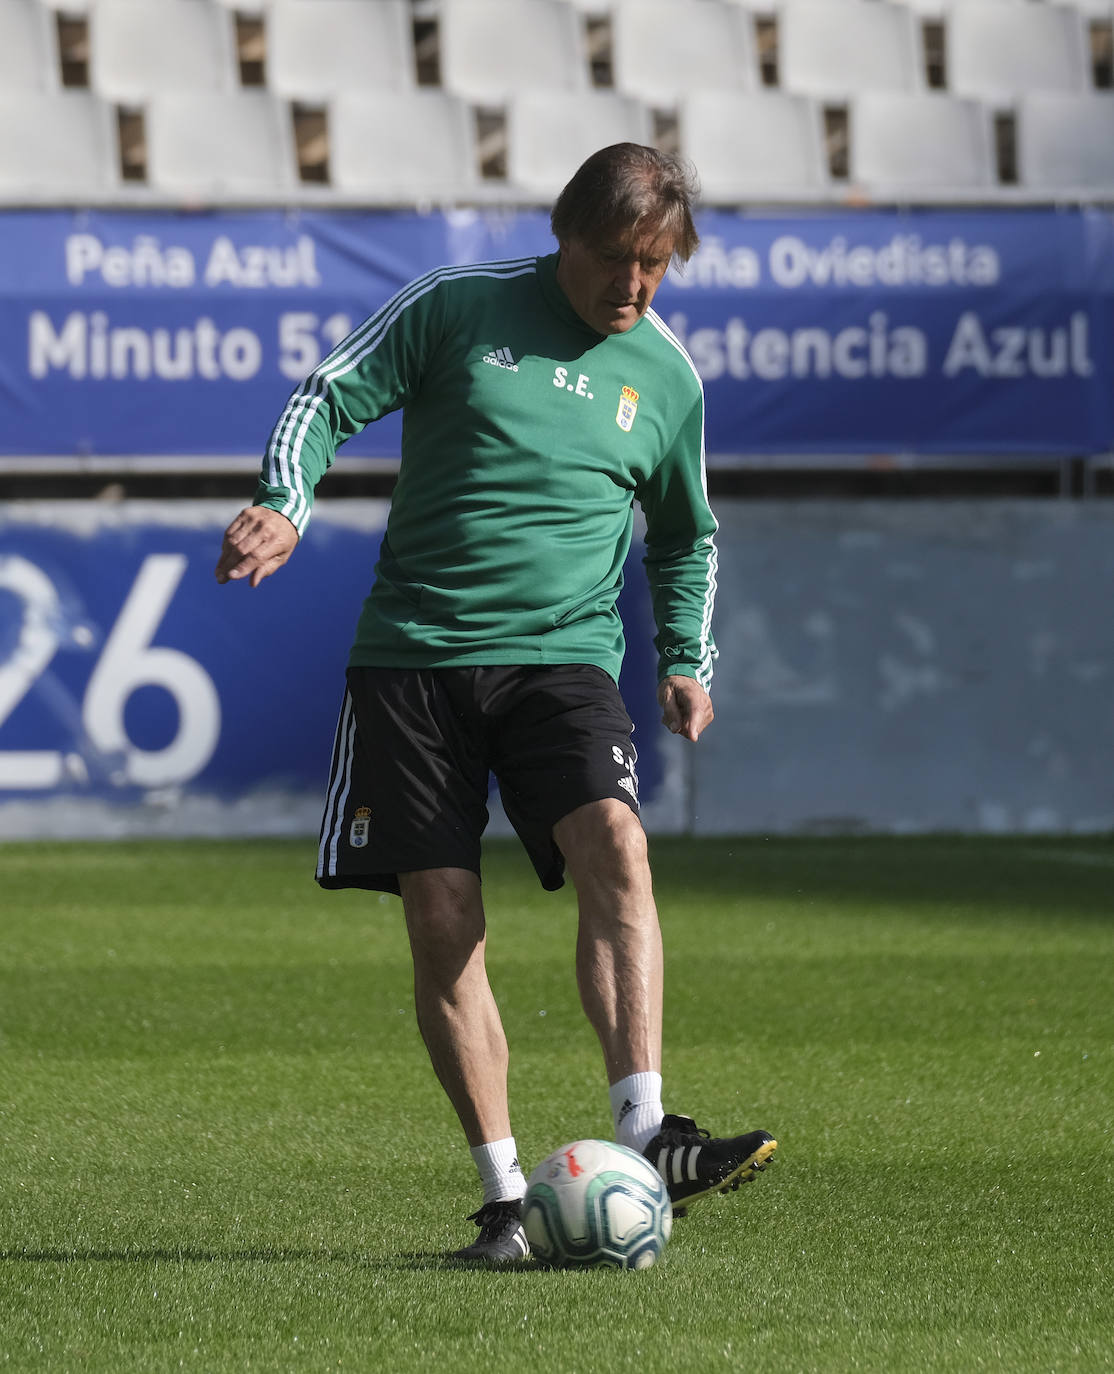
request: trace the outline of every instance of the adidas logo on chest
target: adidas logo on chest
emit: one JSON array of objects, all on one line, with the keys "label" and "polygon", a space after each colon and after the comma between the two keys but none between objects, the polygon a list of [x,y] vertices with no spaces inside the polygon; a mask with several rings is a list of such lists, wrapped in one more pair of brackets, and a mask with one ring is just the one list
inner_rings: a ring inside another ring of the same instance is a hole
[{"label": "adidas logo on chest", "polygon": [[517,373],[520,369],[509,348],[499,347],[491,350],[483,356],[483,362],[487,364],[505,369]]}]

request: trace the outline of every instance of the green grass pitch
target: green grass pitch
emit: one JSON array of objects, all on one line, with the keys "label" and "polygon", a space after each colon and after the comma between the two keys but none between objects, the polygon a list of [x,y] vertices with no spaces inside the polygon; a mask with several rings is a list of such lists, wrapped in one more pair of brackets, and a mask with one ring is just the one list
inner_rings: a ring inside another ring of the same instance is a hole
[{"label": "green grass pitch", "polygon": [[[533,1374],[664,1374],[675,1371],[1084,1371],[1114,1369],[1114,846],[1108,838],[655,841],[653,850],[667,951],[666,1104],[723,1133],[766,1126],[781,1140],[778,1162],[752,1185],[692,1209],[655,1269],[642,1273],[455,1272],[437,1258],[475,1233],[465,1217],[478,1203],[470,1159],[416,1033],[400,904],[393,898],[316,890],[311,841],[6,844],[0,856],[0,1369],[68,1371],[529,1371]],[[491,975],[512,1043],[512,1108],[526,1165],[568,1139],[610,1133],[600,1054],[579,1009],[572,976],[574,897],[541,893],[515,844],[493,842],[486,853]]]}]

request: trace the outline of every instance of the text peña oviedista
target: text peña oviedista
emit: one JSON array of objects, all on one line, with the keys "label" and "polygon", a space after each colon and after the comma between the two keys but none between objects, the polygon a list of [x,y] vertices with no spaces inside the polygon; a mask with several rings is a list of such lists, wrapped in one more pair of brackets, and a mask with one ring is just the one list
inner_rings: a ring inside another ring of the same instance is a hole
[{"label": "text pe\u00f1a oviedista", "polygon": [[727,247],[719,236],[705,238],[691,260],[682,268],[672,267],[669,277],[671,285],[685,289],[746,289],[769,283],[786,289],[809,288],[995,286],[1002,277],[998,251],[990,245],[970,244],[956,235],[944,243],[927,243],[917,234],[897,234],[881,245],[851,243],[844,235],[836,235],[824,245],[810,244],[797,235],[781,235],[770,243],[764,262],[758,251],[746,245]]}]

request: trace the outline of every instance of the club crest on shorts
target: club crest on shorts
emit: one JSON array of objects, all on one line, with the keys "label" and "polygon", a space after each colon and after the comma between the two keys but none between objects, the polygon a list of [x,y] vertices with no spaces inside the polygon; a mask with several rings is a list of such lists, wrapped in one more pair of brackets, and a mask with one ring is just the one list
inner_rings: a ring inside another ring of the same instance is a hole
[{"label": "club crest on shorts", "polygon": [[365,847],[368,843],[368,834],[372,812],[369,807],[361,806],[356,809],[349,831],[349,841],[350,847],[357,849]]},{"label": "club crest on shorts", "polygon": [[617,425],[626,432],[631,431],[636,415],[639,393],[630,386],[624,385],[622,389],[616,419]]}]

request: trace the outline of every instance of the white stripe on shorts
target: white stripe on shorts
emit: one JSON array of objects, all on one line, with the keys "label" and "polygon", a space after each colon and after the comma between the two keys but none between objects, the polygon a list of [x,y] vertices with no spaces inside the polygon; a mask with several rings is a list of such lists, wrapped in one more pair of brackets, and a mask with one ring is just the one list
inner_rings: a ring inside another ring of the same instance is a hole
[{"label": "white stripe on shorts", "polygon": [[337,876],[337,852],[342,833],[345,808],[351,785],[351,776],[355,745],[356,724],[351,696],[346,687],[334,740],[332,772],[329,782],[318,857],[317,878]]}]

